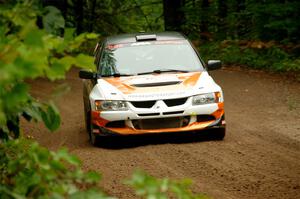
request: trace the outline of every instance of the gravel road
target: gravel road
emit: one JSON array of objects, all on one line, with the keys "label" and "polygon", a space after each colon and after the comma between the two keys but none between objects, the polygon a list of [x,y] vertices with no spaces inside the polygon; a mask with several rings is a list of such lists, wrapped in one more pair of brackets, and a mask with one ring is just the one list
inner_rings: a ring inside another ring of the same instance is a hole
[{"label": "gravel road", "polygon": [[82,86],[81,81],[78,77],[78,70],[74,69],[69,72],[65,81],[50,82],[42,79],[32,81],[32,94],[42,99],[48,98],[53,89],[64,83],[68,83],[72,90],[57,100],[62,116],[62,127],[55,133],[50,133],[40,124],[29,124],[23,121],[22,124],[26,132],[43,145],[54,150],[61,147],[67,147],[74,154],[78,155],[82,161],[84,170],[95,170],[101,172],[103,176],[101,185],[105,191],[114,196],[125,199],[134,197],[131,189],[123,184],[124,180],[129,178],[132,172],[138,168],[144,170],[157,177],[168,177],[174,179],[179,179],[188,177],[193,180],[193,191],[206,193],[213,198],[229,199],[252,198],[260,199],[273,198],[300,198],[300,84],[276,75],[267,74],[263,72],[238,70],[231,68],[227,68],[211,73],[217,83],[221,85],[225,94],[225,105],[227,128],[227,134],[224,141],[214,141],[201,134],[158,135],[154,136],[130,137],[125,139],[107,140],[108,144],[101,145],[97,148],[90,145],[84,127],[82,95]]}]

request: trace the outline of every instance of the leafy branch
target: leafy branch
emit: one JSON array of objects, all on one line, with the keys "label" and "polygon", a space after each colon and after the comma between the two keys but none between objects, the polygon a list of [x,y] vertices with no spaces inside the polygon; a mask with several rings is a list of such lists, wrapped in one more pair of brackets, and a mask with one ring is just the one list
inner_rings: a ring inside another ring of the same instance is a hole
[{"label": "leafy branch", "polygon": [[[43,102],[39,102],[32,97],[29,93],[29,87],[24,81],[30,79],[34,79],[38,77],[43,77],[52,80],[63,79],[66,72],[73,66],[89,69],[93,69],[93,57],[78,52],[79,47],[85,42],[90,39],[96,39],[99,35],[86,33],[74,37],[74,30],[70,29],[64,29],[64,19],[59,10],[54,7],[50,6],[41,9],[31,1],[24,1],[24,3],[18,3],[13,7],[0,4],[0,67],[0,71],[1,75],[0,80],[0,138],[5,140],[18,137],[20,135],[19,118],[24,116],[26,120],[43,121],[46,126],[49,130],[54,131],[60,126],[60,116],[58,111],[53,103]],[[40,16],[42,19],[44,30],[37,25],[37,20]],[[65,30],[63,36],[59,35],[61,30]]]}]

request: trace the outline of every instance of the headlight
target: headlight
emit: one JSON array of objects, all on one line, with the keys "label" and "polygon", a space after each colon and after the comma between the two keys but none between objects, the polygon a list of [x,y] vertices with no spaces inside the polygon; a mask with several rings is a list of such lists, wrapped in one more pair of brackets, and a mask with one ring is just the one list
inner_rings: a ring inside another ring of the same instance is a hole
[{"label": "headlight", "polygon": [[216,103],[220,102],[221,93],[220,92],[216,92],[214,93],[210,93],[197,95],[193,97],[192,104],[195,105],[201,105],[205,104]]},{"label": "headlight", "polygon": [[125,101],[113,101],[109,100],[108,102],[108,100],[102,101],[98,100],[94,102],[96,103],[95,104],[96,110],[101,111],[124,111],[128,110],[128,109],[127,105]]}]

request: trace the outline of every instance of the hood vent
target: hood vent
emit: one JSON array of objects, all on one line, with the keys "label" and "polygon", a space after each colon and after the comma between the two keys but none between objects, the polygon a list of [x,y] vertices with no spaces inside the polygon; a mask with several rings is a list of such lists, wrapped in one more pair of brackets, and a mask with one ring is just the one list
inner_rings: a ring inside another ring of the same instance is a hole
[{"label": "hood vent", "polygon": [[182,82],[180,81],[171,81],[167,82],[161,82],[149,83],[137,84],[133,84],[130,86],[139,87],[152,87],[163,86],[167,86],[172,85],[179,84]]}]

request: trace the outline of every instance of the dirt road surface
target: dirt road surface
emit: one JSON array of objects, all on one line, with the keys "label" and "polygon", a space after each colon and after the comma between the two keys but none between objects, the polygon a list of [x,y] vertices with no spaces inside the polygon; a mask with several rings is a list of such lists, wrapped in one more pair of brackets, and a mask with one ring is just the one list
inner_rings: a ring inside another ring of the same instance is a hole
[{"label": "dirt road surface", "polygon": [[144,137],[134,137],[112,141],[107,145],[100,146],[96,148],[90,145],[84,127],[82,95],[82,84],[77,74],[78,70],[74,69],[68,73],[66,81],[52,82],[44,80],[37,80],[32,82],[32,94],[44,99],[48,97],[54,88],[63,83],[68,83],[72,90],[57,101],[62,115],[62,127],[55,133],[49,133],[42,125],[23,123],[26,132],[31,135],[41,144],[53,150],[66,146],[74,154],[78,155],[82,161],[84,170],[95,170],[101,172],[103,176],[101,185],[107,193],[120,198],[134,198],[132,189],[123,184],[124,179],[128,179],[133,171],[139,168],[157,177],[168,177],[173,179],[190,178],[194,181],[193,191],[206,193],[213,198],[229,199],[246,198],[275,198],[296,199],[300,197],[300,84],[275,75],[266,74],[261,72],[226,69],[210,73],[223,88],[225,95],[225,104],[227,127],[228,131],[224,141],[217,141],[209,140],[206,136],[189,134],[148,136]]}]

